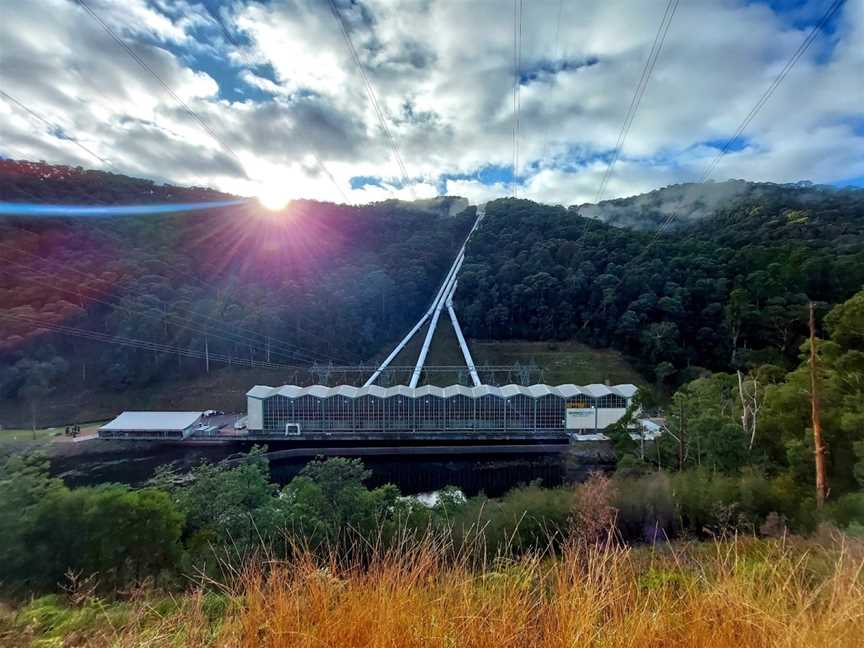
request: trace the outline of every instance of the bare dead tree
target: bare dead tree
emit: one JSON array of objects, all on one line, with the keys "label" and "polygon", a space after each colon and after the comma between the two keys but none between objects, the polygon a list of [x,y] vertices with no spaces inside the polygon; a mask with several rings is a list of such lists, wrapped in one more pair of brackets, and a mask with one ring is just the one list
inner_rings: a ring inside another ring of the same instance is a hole
[{"label": "bare dead tree", "polygon": [[765,391],[760,389],[758,381],[755,377],[748,381],[744,379],[742,372],[738,369],[737,374],[738,380],[739,396],[742,410],[741,421],[742,429],[745,435],[750,437],[748,448],[748,452],[752,451],[755,441],[757,431],[759,410],[764,406],[765,400]]}]

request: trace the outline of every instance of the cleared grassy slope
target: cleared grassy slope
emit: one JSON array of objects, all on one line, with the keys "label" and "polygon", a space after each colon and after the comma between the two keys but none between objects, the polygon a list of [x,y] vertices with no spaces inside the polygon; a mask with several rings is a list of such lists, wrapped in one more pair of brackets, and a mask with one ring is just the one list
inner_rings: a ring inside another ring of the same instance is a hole
[{"label": "cleared grassy slope", "polygon": [[[535,365],[542,370],[542,376],[533,375],[532,380],[536,382],[542,381],[549,384],[585,384],[609,382],[613,384],[626,383],[645,384],[646,380],[635,370],[619,352],[609,349],[594,349],[576,342],[485,341],[469,339],[468,344],[476,365],[481,368],[485,365],[499,366],[508,365]],[[449,318],[442,317],[438,324],[430,349],[426,365],[455,365],[464,366],[464,360]],[[397,357],[394,361],[394,366],[414,366],[428,327],[424,327]],[[445,386],[459,382],[459,372],[430,373],[422,375],[421,383]],[[518,376],[499,372],[494,377],[495,383],[518,382]],[[411,371],[399,371],[399,382],[407,383]],[[484,372],[483,381],[492,381],[492,375]],[[467,373],[463,373],[463,384],[467,379]]]}]

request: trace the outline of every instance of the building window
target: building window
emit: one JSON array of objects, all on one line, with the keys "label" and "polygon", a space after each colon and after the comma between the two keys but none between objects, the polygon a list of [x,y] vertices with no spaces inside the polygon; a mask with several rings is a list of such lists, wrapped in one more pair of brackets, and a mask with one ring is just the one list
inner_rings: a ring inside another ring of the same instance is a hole
[{"label": "building window", "polygon": [[563,398],[555,395],[547,395],[536,399],[536,423],[537,429],[563,429],[565,426],[565,410],[564,408],[565,402]]},{"label": "building window", "polygon": [[477,429],[494,430],[504,430],[505,406],[504,399],[496,396],[486,395],[477,399],[477,406],[476,423]]},{"label": "building window", "polygon": [[473,430],[475,426],[475,400],[465,395],[459,394],[446,399],[447,415],[447,428],[450,430]]},{"label": "building window", "polygon": [[412,409],[412,403],[410,399],[402,395],[398,395],[384,399],[384,428],[393,431],[410,431],[412,428],[411,413]]},{"label": "building window", "polygon": [[353,407],[354,403],[353,399],[343,396],[333,396],[323,400],[323,405],[324,427],[329,430],[350,431],[353,429]]},{"label": "building window", "polygon": [[624,397],[614,394],[609,394],[596,399],[597,407],[602,409],[615,408],[623,409],[627,407],[627,403]]},{"label": "building window", "polygon": [[519,430],[530,431],[534,429],[534,410],[535,402],[533,398],[520,394],[506,400],[505,404],[506,410],[506,429],[511,430]]},{"label": "building window", "polygon": [[362,430],[370,430],[381,431],[383,428],[383,400],[377,397],[368,395],[360,397],[356,401],[356,415],[357,429]]},{"label": "building window", "polygon": [[415,399],[416,430],[436,430],[441,431],[445,429],[445,403],[444,399],[434,396],[426,396]]}]

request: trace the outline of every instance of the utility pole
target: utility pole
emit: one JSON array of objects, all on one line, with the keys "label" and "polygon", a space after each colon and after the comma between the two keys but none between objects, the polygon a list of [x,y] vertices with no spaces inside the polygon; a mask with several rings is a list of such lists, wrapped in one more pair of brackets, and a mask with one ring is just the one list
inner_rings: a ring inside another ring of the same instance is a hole
[{"label": "utility pole", "polygon": [[816,471],[816,496],[817,508],[822,509],[827,495],[825,468],[825,447],[823,443],[818,390],[815,314],[814,304],[811,300],[809,307],[810,353],[809,364],[810,368],[811,396],[811,417],[814,442],[815,465]]},{"label": "utility pole", "polygon": [[205,365],[206,373],[209,373],[210,369],[209,358],[209,346],[208,337],[205,333]]}]

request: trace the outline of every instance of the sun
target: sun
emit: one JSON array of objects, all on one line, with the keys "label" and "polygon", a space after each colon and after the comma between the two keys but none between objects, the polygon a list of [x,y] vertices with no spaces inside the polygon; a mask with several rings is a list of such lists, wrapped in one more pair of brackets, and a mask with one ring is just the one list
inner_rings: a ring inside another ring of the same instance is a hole
[{"label": "sun", "polygon": [[277,211],[285,208],[291,199],[284,187],[274,183],[262,186],[259,191],[257,197],[259,203],[266,209]]}]

